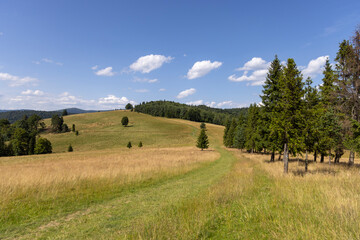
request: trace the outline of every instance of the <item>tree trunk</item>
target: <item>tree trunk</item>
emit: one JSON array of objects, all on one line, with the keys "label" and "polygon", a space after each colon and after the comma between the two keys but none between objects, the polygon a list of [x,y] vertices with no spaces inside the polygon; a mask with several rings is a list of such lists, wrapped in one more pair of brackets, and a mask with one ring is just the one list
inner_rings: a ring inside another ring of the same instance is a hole
[{"label": "tree trunk", "polygon": [[289,161],[288,156],[289,158],[288,151],[288,146],[286,142],[284,145],[284,154],[283,158],[284,164],[284,173],[287,174],[288,172],[288,159]]},{"label": "tree trunk", "polygon": [[325,162],[324,161],[324,154],[321,154],[320,164],[321,163]]},{"label": "tree trunk", "polygon": [[355,154],[353,151],[350,151],[349,161],[349,165],[353,165],[354,164],[354,160]]},{"label": "tree trunk", "polygon": [[306,149],[305,163],[305,172],[309,171],[308,170],[308,152]]},{"label": "tree trunk", "polygon": [[271,156],[271,160],[269,161],[274,162],[275,155],[275,151],[272,151]]},{"label": "tree trunk", "polygon": [[279,152],[278,162],[279,161],[281,161],[282,152]]},{"label": "tree trunk", "polygon": [[331,148],[329,151],[329,165],[331,165]]},{"label": "tree trunk", "polygon": [[315,151],[314,154],[314,162],[318,161],[317,160],[317,151]]}]

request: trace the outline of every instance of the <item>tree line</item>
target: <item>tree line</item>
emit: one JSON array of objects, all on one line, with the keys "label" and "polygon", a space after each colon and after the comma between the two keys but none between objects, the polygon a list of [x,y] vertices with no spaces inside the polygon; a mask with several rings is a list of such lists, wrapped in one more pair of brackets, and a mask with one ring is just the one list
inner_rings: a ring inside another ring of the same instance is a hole
[{"label": "tree line", "polygon": [[[40,133],[46,131],[54,133],[62,133],[70,131],[69,127],[64,122],[63,116],[60,117],[60,116],[56,114],[52,116],[51,121],[51,126],[48,130],[45,124],[40,116],[34,114],[29,117],[25,114],[22,119],[15,122],[11,124],[9,120],[5,119],[0,119],[0,156],[17,156],[22,155],[43,154],[52,152],[52,145],[50,141],[46,138],[40,137]],[[78,135],[78,131],[75,130],[75,126],[73,123],[72,127],[72,131]],[[64,109],[63,115],[67,115]]]},{"label": "tree line", "polygon": [[247,111],[247,108],[223,109],[218,109],[209,107],[204,105],[198,106],[192,106],[184,104],[174,102],[170,101],[153,101],[149,102],[144,102],[139,104],[134,107],[134,111],[137,112],[148,114],[153,116],[157,116],[171,118],[177,118],[189,120],[191,121],[211,123],[219,125],[225,125],[226,119],[234,117],[238,115]]},{"label": "tree line", "polygon": [[248,150],[250,152],[266,152],[271,153],[270,161],[275,161],[275,152],[284,158],[284,173],[288,172],[289,155],[305,155],[305,170],[307,171],[309,153],[313,154],[313,160],[317,162],[317,156],[320,155],[320,162],[324,162],[324,158],[328,157],[329,165],[332,159],[338,163],[346,148],[350,153],[348,162],[351,166],[354,162],[355,152],[360,153],[360,38],[360,27],[350,39],[340,42],[334,65],[327,59],[323,73],[322,84],[314,87],[310,76],[306,80],[293,59],[289,58],[284,66],[276,55],[271,64],[263,88],[261,98],[261,104],[251,104],[247,113],[226,122],[224,133],[224,146]]}]

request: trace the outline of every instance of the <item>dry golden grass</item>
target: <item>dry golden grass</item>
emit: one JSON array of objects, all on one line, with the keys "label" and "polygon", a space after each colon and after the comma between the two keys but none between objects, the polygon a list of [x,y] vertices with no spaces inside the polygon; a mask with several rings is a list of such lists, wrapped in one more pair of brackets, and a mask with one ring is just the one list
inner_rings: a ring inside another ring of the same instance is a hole
[{"label": "dry golden grass", "polygon": [[114,150],[56,154],[18,157],[14,158],[2,158],[0,162],[0,198],[3,203],[7,199],[11,199],[14,194],[29,191],[34,188],[40,191],[57,193],[56,186],[60,186],[64,183],[70,183],[74,185],[83,180],[110,179],[115,179],[121,184],[144,180],[159,174],[174,174],[186,172],[205,162],[212,161],[219,157],[219,153],[211,150],[205,151],[201,151],[193,147],[181,147],[177,148],[155,148],[133,149],[122,149]]}]

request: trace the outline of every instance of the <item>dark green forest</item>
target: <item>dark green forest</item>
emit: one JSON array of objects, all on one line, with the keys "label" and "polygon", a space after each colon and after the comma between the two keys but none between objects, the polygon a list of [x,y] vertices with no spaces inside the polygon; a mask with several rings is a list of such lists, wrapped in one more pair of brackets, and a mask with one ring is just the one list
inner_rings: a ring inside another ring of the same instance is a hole
[{"label": "dark green forest", "polygon": [[144,102],[140,104],[135,106],[134,111],[147,114],[154,116],[185,119],[190,121],[203,122],[211,123],[219,125],[225,125],[228,119],[233,118],[246,113],[248,108],[219,109],[209,107],[204,105],[196,106],[192,106],[184,104],[163,100],[165,101],[158,101]]},{"label": "dark green forest", "polygon": [[272,62],[263,87],[261,98],[261,104],[253,104],[249,107],[248,114],[242,114],[238,117],[227,121],[225,125],[224,140],[225,146],[241,149],[245,149],[250,152],[264,152],[271,153],[270,161],[275,161],[275,153],[283,154],[284,172],[287,173],[289,156],[305,155],[305,170],[307,170],[309,154],[313,153],[313,161],[317,161],[317,156],[320,155],[320,162],[324,162],[324,158],[328,157],[328,163],[334,162],[338,164],[346,149],[350,152],[348,162],[351,166],[354,162],[355,153],[360,153],[360,27],[350,39],[340,42],[334,66],[327,60],[323,73],[322,83],[318,86],[313,86],[311,78],[305,79],[293,59],[288,59],[284,67],[277,55]]}]

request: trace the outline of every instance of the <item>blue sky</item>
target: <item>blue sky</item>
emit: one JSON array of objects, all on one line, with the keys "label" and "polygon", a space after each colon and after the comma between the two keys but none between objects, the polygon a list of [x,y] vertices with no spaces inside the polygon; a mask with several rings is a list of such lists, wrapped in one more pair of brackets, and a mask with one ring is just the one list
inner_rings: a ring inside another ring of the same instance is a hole
[{"label": "blue sky", "polygon": [[72,107],[88,109],[107,109],[122,108],[128,102],[137,103],[154,100],[167,100],[225,108],[247,106],[251,103],[260,102],[259,96],[268,64],[276,53],[282,61],[293,57],[305,76],[312,76],[315,85],[321,82],[321,71],[327,55],[333,62],[339,43],[344,39],[349,39],[360,21],[360,1],[185,1],[120,1],[20,0],[1,0],[0,5],[0,109],[29,109],[50,110]]}]

